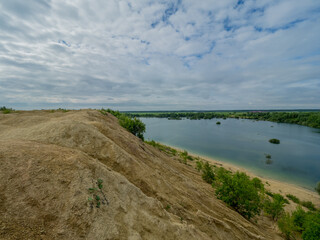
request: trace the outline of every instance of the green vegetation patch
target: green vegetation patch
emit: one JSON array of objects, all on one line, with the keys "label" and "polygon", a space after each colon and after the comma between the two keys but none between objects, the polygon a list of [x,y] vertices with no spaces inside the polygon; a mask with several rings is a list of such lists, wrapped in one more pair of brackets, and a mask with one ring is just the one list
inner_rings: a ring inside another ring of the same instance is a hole
[{"label": "green vegetation patch", "polygon": [[269,191],[265,191],[265,194],[271,197],[275,196],[273,195],[275,194]]},{"label": "green vegetation patch", "polygon": [[275,144],[280,144],[280,140],[278,139],[272,138],[274,139],[270,139],[269,142]]},{"label": "green vegetation patch", "polygon": [[92,210],[95,204],[96,208],[100,208],[102,203],[103,205],[107,204],[108,205],[109,203],[107,199],[105,194],[102,189],[103,187],[103,181],[102,179],[98,179],[95,184],[96,186],[88,188],[88,191],[90,195],[88,198],[88,200],[89,204]]},{"label": "green vegetation patch", "polygon": [[4,106],[0,108],[0,111],[4,114],[8,114],[14,112],[15,110],[11,108],[7,108]]},{"label": "green vegetation patch", "polygon": [[301,205],[305,207],[311,211],[316,211],[315,205],[310,201],[303,201],[302,200]]},{"label": "green vegetation patch", "polygon": [[172,156],[176,156],[177,154],[177,150],[165,145],[159,143],[154,141],[155,140],[150,140],[152,141],[146,141],[144,142],[158,149],[163,152]]},{"label": "green vegetation patch", "polygon": [[109,109],[101,109],[100,112],[105,115],[108,113],[112,114],[113,115],[119,119],[119,124],[133,134],[143,140],[144,140],[144,136],[143,135],[145,131],[146,128],[144,123],[140,120],[134,117],[135,118],[132,118],[124,114],[119,112],[120,111],[116,111]]},{"label": "green vegetation patch", "polygon": [[286,197],[292,201],[298,204],[300,204],[300,199],[295,196],[291,194],[287,194]]},{"label": "green vegetation patch", "polygon": [[286,239],[295,239],[295,233],[294,235],[295,226],[292,218],[290,214],[289,213],[285,213],[278,221],[278,226],[280,230],[284,235]]},{"label": "green vegetation patch", "polygon": [[229,172],[222,168],[220,168],[217,173],[218,182],[215,184],[216,188],[216,192],[217,198],[222,200],[242,215],[249,219],[254,216],[261,213],[260,212],[263,206],[262,202],[263,194],[263,190],[262,192],[263,185],[257,184],[256,180],[251,180],[249,176],[242,172],[237,172],[233,174]]},{"label": "green vegetation patch", "polygon": [[204,181],[210,184],[212,184],[213,183],[215,179],[215,175],[213,171],[212,166],[207,162],[205,162],[202,166],[201,171],[202,169],[202,177]]},{"label": "green vegetation patch", "polygon": [[177,156],[180,158],[178,159],[181,163],[188,164],[188,160],[190,161],[194,161],[194,157],[190,156],[188,152],[185,150],[182,152],[179,151],[179,152],[175,149],[165,145],[159,143],[154,141],[155,140],[150,140],[152,141],[145,141],[145,143],[150,145],[171,156]]},{"label": "green vegetation patch", "polygon": [[202,170],[203,166],[204,163],[202,161],[198,160],[196,162],[196,169],[200,172]]},{"label": "green vegetation patch", "polygon": [[280,230],[284,235],[286,239],[296,239],[296,235],[297,236],[301,234],[303,240],[319,240],[320,232],[320,212],[306,212],[299,206],[292,214],[288,213],[283,214],[283,215],[278,221],[278,225]]},{"label": "green vegetation patch", "polygon": [[180,157],[181,157],[184,163],[187,163],[187,160],[193,161],[194,160],[192,156],[191,157],[185,149],[184,151],[180,153]]},{"label": "green vegetation patch", "polygon": [[304,221],[303,226],[302,239],[305,240],[315,240],[320,239],[320,212],[316,212],[318,213],[307,213],[306,217],[305,218],[305,223]]},{"label": "green vegetation patch", "polygon": [[274,194],[272,195],[272,199],[271,201],[268,197],[265,201],[264,206],[264,212],[271,216],[273,220],[277,220],[284,212],[284,206],[289,203],[282,195],[278,194]]}]

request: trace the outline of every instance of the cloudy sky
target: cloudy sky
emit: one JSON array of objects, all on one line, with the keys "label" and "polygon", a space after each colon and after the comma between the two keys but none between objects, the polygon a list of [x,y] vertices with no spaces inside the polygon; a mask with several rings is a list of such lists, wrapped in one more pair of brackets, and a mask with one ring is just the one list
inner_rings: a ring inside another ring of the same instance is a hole
[{"label": "cloudy sky", "polygon": [[120,110],[161,110],[198,109],[206,110],[237,109],[265,109],[320,108],[320,0],[169,0],[150,1],[142,0],[0,0],[0,105],[18,109],[61,108],[95,108],[108,107]]}]

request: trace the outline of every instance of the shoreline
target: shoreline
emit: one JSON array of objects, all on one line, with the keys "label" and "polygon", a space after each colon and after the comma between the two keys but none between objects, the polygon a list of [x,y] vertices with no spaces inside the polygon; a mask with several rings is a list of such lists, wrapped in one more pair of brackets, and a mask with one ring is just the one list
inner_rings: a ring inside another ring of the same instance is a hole
[{"label": "shoreline", "polygon": [[[256,177],[260,179],[265,184],[265,188],[270,191],[274,193],[278,193],[282,195],[291,194],[297,197],[302,201],[311,201],[319,210],[320,206],[320,195],[316,192],[301,186],[296,185],[292,183],[285,182],[270,178],[266,177],[260,176],[241,166],[231,163],[221,161],[208,156],[203,155],[194,153],[187,150],[189,155],[195,158],[199,157],[202,160],[204,160],[216,165],[223,167],[233,172],[239,171],[244,172],[251,177]],[[296,209],[297,204],[290,201],[290,205],[287,205],[286,208],[287,210],[292,211]],[[182,152],[187,149],[183,149],[164,143],[159,142],[179,151]]]}]

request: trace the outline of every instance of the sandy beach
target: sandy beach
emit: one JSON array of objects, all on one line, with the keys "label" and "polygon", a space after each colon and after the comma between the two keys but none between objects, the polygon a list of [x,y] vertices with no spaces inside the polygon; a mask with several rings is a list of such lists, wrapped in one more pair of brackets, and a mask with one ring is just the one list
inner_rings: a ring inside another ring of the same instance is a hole
[{"label": "sandy beach", "polygon": [[[320,195],[315,192],[305,188],[289,183],[276,180],[269,178],[259,176],[242,167],[238,166],[234,164],[224,162],[210,157],[197,154],[191,152],[187,152],[193,157],[198,157],[202,160],[207,161],[215,165],[223,167],[233,172],[239,171],[244,172],[251,177],[257,177],[262,180],[265,185],[265,188],[269,191],[275,193],[279,193],[283,195],[291,194],[297,197],[302,201],[309,201],[313,202],[316,207],[320,209]],[[294,202],[290,201],[290,205],[287,205],[286,208],[287,211],[291,211],[295,210],[297,205]],[[170,146],[178,151],[183,151],[185,150],[176,147]]]}]

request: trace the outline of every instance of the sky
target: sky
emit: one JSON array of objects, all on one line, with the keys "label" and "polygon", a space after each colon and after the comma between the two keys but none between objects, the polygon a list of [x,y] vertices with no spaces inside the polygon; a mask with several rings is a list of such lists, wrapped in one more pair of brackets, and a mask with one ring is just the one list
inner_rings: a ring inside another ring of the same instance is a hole
[{"label": "sky", "polygon": [[229,110],[252,109],[320,109],[320,0],[314,0],[167,0],[152,1],[144,0],[0,0],[0,105],[16,109],[83,108],[111,108],[117,110]]}]

